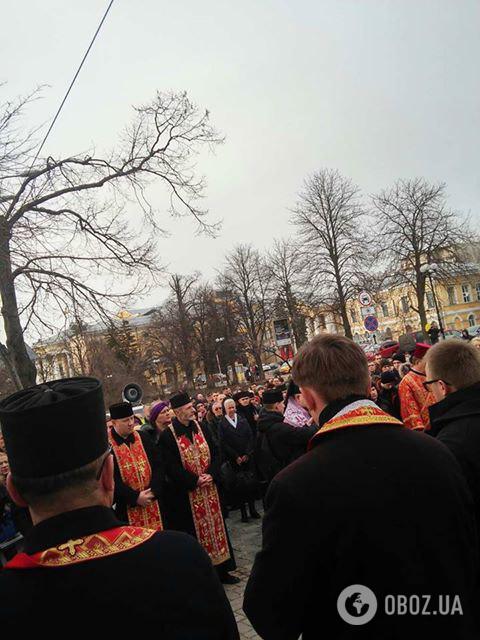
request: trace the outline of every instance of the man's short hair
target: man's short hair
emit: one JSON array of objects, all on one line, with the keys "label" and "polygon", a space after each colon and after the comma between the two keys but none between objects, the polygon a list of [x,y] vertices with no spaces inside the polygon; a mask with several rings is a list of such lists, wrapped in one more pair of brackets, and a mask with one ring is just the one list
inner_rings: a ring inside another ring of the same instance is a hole
[{"label": "man's short hair", "polygon": [[90,493],[97,478],[98,473],[104,458],[104,455],[98,459],[80,468],[69,471],[58,475],[39,478],[22,478],[12,474],[12,480],[18,492],[27,503],[31,505],[38,503],[52,502],[61,494],[63,495],[68,492],[83,493]]},{"label": "man's short hair", "polygon": [[265,404],[265,403],[262,405],[265,410],[271,412],[275,412],[275,410],[280,401],[278,403],[270,404]]},{"label": "man's short hair", "polygon": [[456,389],[468,387],[480,382],[480,351],[468,342],[461,340],[453,339],[438,343],[431,347],[426,355],[426,364],[428,364],[432,379],[440,379]]},{"label": "man's short hair", "polygon": [[361,347],[351,340],[343,336],[328,334],[320,334],[302,346],[295,358],[292,371],[292,376],[296,384],[300,387],[309,387],[317,391],[327,403],[353,394],[358,395],[366,395],[370,385],[370,377],[367,358]]}]

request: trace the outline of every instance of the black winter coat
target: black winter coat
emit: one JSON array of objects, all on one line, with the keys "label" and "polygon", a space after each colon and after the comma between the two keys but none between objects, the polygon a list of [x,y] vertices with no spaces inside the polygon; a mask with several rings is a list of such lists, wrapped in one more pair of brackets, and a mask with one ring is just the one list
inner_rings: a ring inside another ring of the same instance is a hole
[{"label": "black winter coat", "polygon": [[[262,451],[269,450],[279,468],[283,468],[291,462],[306,452],[308,443],[319,428],[315,425],[307,426],[300,428],[295,427],[283,421],[283,416],[281,413],[268,411],[262,407],[259,415],[258,424],[258,437],[257,448]],[[263,439],[267,439],[267,447],[263,446]]]},{"label": "black winter coat", "polygon": [[236,466],[236,459],[241,456],[247,455],[251,457],[253,453],[254,445],[254,440],[252,431],[247,421],[244,417],[237,413],[237,425],[235,429],[224,416],[219,425],[220,446],[226,458]]},{"label": "black winter coat", "polygon": [[462,389],[450,394],[443,400],[431,406],[429,410],[431,422],[431,429],[428,433],[447,446],[457,459],[461,466],[472,494],[475,505],[478,531],[480,532],[480,382],[470,387]]},{"label": "black winter coat", "polygon": [[255,439],[257,432],[257,418],[258,412],[256,408],[251,404],[244,406],[237,402],[237,414],[241,415],[248,423]]},{"label": "black winter coat", "polygon": [[390,415],[400,420],[401,420],[401,416],[400,401],[397,387],[393,387],[392,389],[388,389],[380,388],[378,394],[378,398],[376,404],[384,411]]},{"label": "black winter coat", "polygon": [[[470,599],[477,567],[476,536],[472,502],[458,462],[446,447],[429,436],[400,426],[376,424],[335,430],[315,437],[313,449],[278,474],[267,492],[262,548],[256,558],[245,593],[244,611],[263,640],[296,640],[303,632],[303,640],[317,640],[323,636],[334,639],[397,640],[448,637],[458,640],[479,637],[470,632],[471,618]],[[384,603],[386,594],[460,594],[464,616],[384,615]],[[369,587],[377,597],[378,609],[374,619],[363,626],[351,626],[341,619],[337,611],[337,598],[346,587],[357,584]]]}]

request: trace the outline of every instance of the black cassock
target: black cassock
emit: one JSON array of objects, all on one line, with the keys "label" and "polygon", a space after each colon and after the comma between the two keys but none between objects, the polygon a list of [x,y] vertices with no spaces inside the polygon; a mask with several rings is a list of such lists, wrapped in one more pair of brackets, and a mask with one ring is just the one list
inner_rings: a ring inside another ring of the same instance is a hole
[{"label": "black cassock", "polygon": [[[158,447],[154,446],[150,437],[142,431],[137,431],[140,437],[151,468],[152,474],[150,488],[159,502],[160,511],[163,519],[163,505],[162,494],[164,479],[164,470],[160,452]],[[135,506],[140,492],[133,489],[123,482],[117,460],[114,454],[114,477],[115,483],[114,498],[115,512],[119,520],[128,523],[128,515],[127,508]],[[123,439],[112,427],[111,434],[118,445],[125,444],[128,446],[134,442],[133,435]]]},{"label": "black cassock", "polygon": [[[238,640],[238,632],[229,602],[207,555],[197,542],[189,536],[176,532],[154,532],[139,528],[123,527],[109,507],[94,506],[64,513],[39,523],[30,531],[25,540],[24,550],[30,556],[51,548],[53,558],[61,549],[66,562],[61,566],[41,566],[33,568],[7,569],[0,571],[0,627],[4,638],[19,637],[34,628],[36,634],[48,633],[50,639],[63,638],[72,631],[87,636],[93,629],[104,637],[144,638],[154,628],[158,638],[164,640]],[[111,542],[111,547],[103,541],[115,531],[117,542]]]},{"label": "black cassock", "polygon": [[[198,476],[184,468],[180,455],[175,437],[170,429],[166,429],[160,436],[159,445],[161,449],[166,474],[164,492],[164,508],[162,512],[165,528],[184,532],[196,537],[195,525],[193,519],[189,497],[189,492],[197,488]],[[203,433],[210,450],[211,462],[207,472],[213,479],[218,488],[221,481],[219,455],[209,430],[203,428]],[[197,425],[192,421],[187,427],[174,418],[172,425],[178,438],[183,435],[193,442],[193,434],[197,432]],[[230,559],[215,567],[221,573],[236,570],[236,564],[226,525],[225,526],[230,554]]]}]

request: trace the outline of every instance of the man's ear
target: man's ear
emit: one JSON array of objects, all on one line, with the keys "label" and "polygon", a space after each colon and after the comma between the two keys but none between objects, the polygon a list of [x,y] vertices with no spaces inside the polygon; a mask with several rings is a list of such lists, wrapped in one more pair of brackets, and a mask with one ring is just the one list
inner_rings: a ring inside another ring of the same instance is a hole
[{"label": "man's ear", "polygon": [[450,394],[453,390],[452,387],[448,386],[443,380],[439,380],[439,384],[443,392],[444,396],[446,396]]},{"label": "man's ear", "polygon": [[114,465],[113,454],[109,454],[107,458],[103,467],[102,472],[100,478],[100,482],[104,491],[108,493],[113,493],[115,484],[114,481]]},{"label": "man's ear", "polygon": [[7,475],[6,482],[7,490],[10,496],[17,506],[24,508],[27,508],[28,506],[27,502],[24,500],[16,488],[10,471]]}]

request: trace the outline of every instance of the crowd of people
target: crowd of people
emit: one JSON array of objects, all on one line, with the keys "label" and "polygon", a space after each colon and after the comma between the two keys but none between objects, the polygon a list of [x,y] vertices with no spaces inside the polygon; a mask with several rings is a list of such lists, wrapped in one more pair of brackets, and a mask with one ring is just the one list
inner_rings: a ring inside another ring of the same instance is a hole
[{"label": "crowd of people", "polygon": [[[238,583],[235,558],[228,531],[228,517],[238,508],[243,524],[264,515],[262,548],[257,556],[245,591],[244,610],[260,636],[269,640],[317,639],[321,625],[333,637],[350,638],[354,630],[339,614],[337,599],[348,585],[366,585],[375,592],[379,608],[364,638],[399,638],[444,632],[462,639],[478,637],[480,522],[480,350],[472,341],[452,340],[417,344],[386,359],[378,356],[369,362],[359,346],[342,336],[323,334],[305,344],[295,358],[290,380],[278,376],[267,382],[191,396],[184,390],[146,405],[139,415],[127,401],[110,405],[107,422],[100,381],[89,378],[61,380],[26,389],[0,402],[0,417],[7,459],[0,460],[5,479],[3,496],[23,515],[23,551],[9,560],[0,576],[0,620],[3,626],[39,615],[55,601],[58,621],[67,621],[68,604],[81,597],[86,621],[121,604],[125,579],[140,590],[141,597],[128,599],[128,614],[160,628],[165,638],[238,638],[235,618],[221,585]],[[391,594],[458,598],[461,610],[436,618],[411,614],[392,616],[379,606]]]}]

